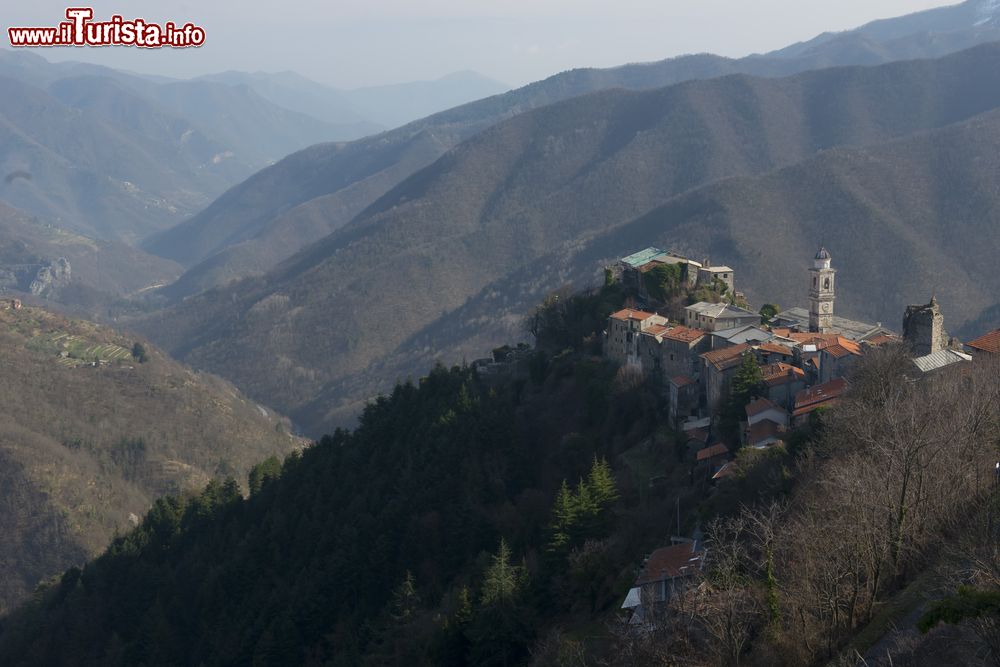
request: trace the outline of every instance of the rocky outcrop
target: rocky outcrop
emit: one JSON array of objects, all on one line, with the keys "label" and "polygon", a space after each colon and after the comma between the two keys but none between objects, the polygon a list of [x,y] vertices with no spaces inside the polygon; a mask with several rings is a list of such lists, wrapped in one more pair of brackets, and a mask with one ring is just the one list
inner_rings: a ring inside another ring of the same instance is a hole
[{"label": "rocky outcrop", "polygon": [[28,290],[31,294],[44,297],[50,294],[54,289],[69,284],[71,277],[71,267],[69,261],[64,258],[58,258],[49,264],[39,269],[35,277],[30,284]]}]

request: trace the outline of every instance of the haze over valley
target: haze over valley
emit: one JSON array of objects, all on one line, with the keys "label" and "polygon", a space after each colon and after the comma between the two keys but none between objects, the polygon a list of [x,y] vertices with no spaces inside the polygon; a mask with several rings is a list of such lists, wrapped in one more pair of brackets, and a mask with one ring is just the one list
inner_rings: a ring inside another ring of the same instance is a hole
[{"label": "haze over valley", "polygon": [[[209,38],[197,68],[198,49],[171,49],[87,48],[0,48],[0,478],[0,665],[781,665],[1000,664],[1000,582],[995,514],[1000,503],[1000,1],[972,0],[864,23],[749,55],[695,53],[602,68],[579,65],[518,86],[529,57],[554,64],[578,50],[596,16],[608,11],[608,43],[591,44],[596,62],[622,41],[610,31],[623,16],[595,6],[511,5],[484,19],[477,8],[429,2],[425,17],[387,0],[384,21],[355,7],[292,69],[311,32],[333,20],[323,8],[296,44],[282,26],[305,10],[291,5],[274,20],[274,69],[259,69],[261,43],[243,45],[247,69],[231,68],[232,29],[258,30],[253,7],[220,27],[224,2],[205,13]],[[565,36],[516,44],[506,70],[483,54],[520,19],[535,38],[552,17],[565,18]],[[677,24],[714,16],[704,44],[721,45],[739,17],[709,3],[648,11],[676,13]],[[352,27],[399,49],[394,69],[364,48],[348,63],[335,37]],[[799,35],[806,19],[775,0],[771,36]],[[433,25],[416,50],[407,25]],[[842,17],[873,15],[845,3]]]}]

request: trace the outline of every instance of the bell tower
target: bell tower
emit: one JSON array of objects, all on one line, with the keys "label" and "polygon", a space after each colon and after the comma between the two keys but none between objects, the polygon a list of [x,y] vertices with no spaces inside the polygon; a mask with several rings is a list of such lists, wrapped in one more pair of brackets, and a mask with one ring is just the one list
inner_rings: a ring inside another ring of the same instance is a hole
[{"label": "bell tower", "polygon": [[822,246],[815,256],[813,266],[809,269],[811,285],[809,295],[809,324],[810,332],[821,333],[829,333],[832,329],[833,308],[835,295],[835,276],[836,270],[831,267],[831,254]]}]

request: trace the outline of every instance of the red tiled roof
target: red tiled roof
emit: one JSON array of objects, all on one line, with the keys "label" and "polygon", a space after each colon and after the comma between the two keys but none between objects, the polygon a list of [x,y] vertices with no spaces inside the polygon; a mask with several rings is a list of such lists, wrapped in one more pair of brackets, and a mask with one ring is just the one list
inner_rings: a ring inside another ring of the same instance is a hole
[{"label": "red tiled roof", "polygon": [[684,375],[674,377],[670,379],[671,383],[680,388],[696,384],[696,381],[688,376]]},{"label": "red tiled roof", "polygon": [[634,319],[635,320],[643,321],[655,315],[656,314],[640,310],[628,309],[624,309],[614,313],[610,316],[611,318],[625,321]]},{"label": "red tiled roof", "polygon": [[978,351],[996,354],[1000,352],[1000,327],[979,337],[965,344]]},{"label": "red tiled roof", "polygon": [[657,324],[653,324],[646,328],[642,333],[651,335],[658,336],[669,330],[667,326]]},{"label": "red tiled roof", "polygon": [[812,332],[791,332],[785,337],[800,344],[808,344],[810,343],[819,345],[825,342],[834,341],[841,336],[832,333],[824,334]]},{"label": "red tiled roof", "polygon": [[768,410],[778,410],[782,409],[778,405],[766,398],[758,398],[745,406],[745,411],[748,417],[754,416]]},{"label": "red tiled roof", "polygon": [[689,328],[685,326],[676,326],[664,334],[664,338],[688,343],[693,342],[704,336],[705,332],[700,330]]},{"label": "red tiled roof", "polygon": [[792,330],[786,327],[773,327],[769,330],[776,335],[784,338],[788,338]]},{"label": "red tiled roof", "polygon": [[850,355],[861,356],[861,347],[856,343],[839,336],[833,340],[822,341],[817,345],[818,349],[836,358],[841,358]]},{"label": "red tiled roof", "polygon": [[767,418],[752,425],[749,430],[748,442],[752,446],[770,437],[783,435],[787,430],[784,425],[772,421]]},{"label": "red tiled roof", "polygon": [[828,405],[837,400],[847,387],[847,382],[842,378],[837,378],[828,382],[801,391],[796,394],[793,416],[798,416],[812,411],[821,406]]},{"label": "red tiled roof", "polygon": [[681,576],[689,576],[702,567],[703,552],[694,541],[662,548],[655,551],[651,554],[636,582],[638,586]]},{"label": "red tiled roof", "polygon": [[783,345],[771,342],[765,342],[758,345],[758,349],[765,352],[773,354],[779,354],[787,356],[793,356],[793,351],[789,348]]},{"label": "red tiled roof", "polygon": [[802,369],[783,362],[775,362],[761,367],[763,380],[769,387],[778,386],[786,383],[804,379],[806,374]]},{"label": "red tiled roof", "polygon": [[722,443],[717,443],[709,447],[699,450],[696,455],[696,460],[699,461],[707,460],[722,455],[727,455],[729,451],[728,447]]},{"label": "red tiled roof", "polygon": [[731,367],[740,360],[744,352],[750,349],[749,345],[744,344],[737,345],[707,352],[700,355],[706,361],[711,364],[718,370],[724,370]]}]

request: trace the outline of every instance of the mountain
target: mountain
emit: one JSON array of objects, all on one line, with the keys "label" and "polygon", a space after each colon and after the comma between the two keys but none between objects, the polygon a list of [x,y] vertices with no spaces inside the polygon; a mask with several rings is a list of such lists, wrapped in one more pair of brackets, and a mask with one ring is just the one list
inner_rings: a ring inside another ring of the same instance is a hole
[{"label": "mountain", "polygon": [[600,268],[642,247],[654,245],[727,264],[735,269],[736,285],[756,307],[768,302],[787,307],[807,305],[807,265],[820,241],[831,251],[837,272],[836,312],[849,318],[879,323],[901,332],[903,312],[908,304],[926,303],[933,294],[941,304],[947,330],[970,339],[1000,325],[999,281],[993,268],[1000,249],[1000,193],[990,180],[1000,167],[1000,109],[957,124],[873,146],[829,149],[801,163],[759,176],[727,179],[679,196],[633,221],[567,241],[528,265],[486,285],[459,307],[448,311],[364,370],[331,383],[301,412],[321,415],[317,423],[340,423],[361,407],[356,398],[380,391],[379,378],[407,377],[441,356],[450,361],[469,357],[503,339],[514,340],[526,335],[520,323],[541,295],[568,285],[585,286],[598,282]]},{"label": "mountain", "polygon": [[345,91],[345,96],[369,118],[390,128],[396,127],[446,109],[506,92],[510,87],[473,71],[453,72],[439,79],[360,88]]},{"label": "mountain", "polygon": [[608,69],[581,69],[565,72],[528,86],[440,113],[384,134],[350,143],[312,147],[254,175],[189,220],[149,239],[144,245],[150,251],[175,260],[191,269],[167,294],[180,298],[243,276],[259,274],[314,241],[338,229],[408,176],[428,165],[457,144],[497,122],[522,112],[572,97],[608,88],[649,89],[694,79],[703,79],[737,73],[778,77],[818,68],[842,65],[883,63],[895,60],[937,57],[1000,38],[1000,32],[992,19],[999,10],[986,0],[969,0],[953,12],[931,11],[889,20],[844,33],[823,36],[806,45],[736,60],[703,54]]},{"label": "mountain", "polygon": [[[483,571],[502,538],[532,562],[532,589],[553,593],[546,605],[569,609],[578,585],[540,572],[552,499],[566,475],[588,476],[597,453],[611,457],[634,447],[656,424],[648,390],[614,391],[614,369],[595,362],[564,363],[547,373],[548,381],[519,392],[510,384],[488,387],[470,369],[437,369],[417,385],[405,385],[367,412],[363,426],[354,433],[340,432],[286,460],[247,501],[212,488],[189,502],[161,499],[135,532],[117,538],[102,557],[35,596],[41,606],[3,619],[0,629],[0,660],[6,664],[332,664],[466,664],[461,636],[413,642],[436,657],[400,657],[384,610],[409,569],[428,605],[448,607],[464,585],[467,601],[478,610]],[[595,498],[594,537],[603,536],[605,520],[631,524],[607,553],[617,570],[628,568],[637,552],[660,539],[657,530],[643,533],[653,507],[671,513],[673,497],[656,497],[626,520],[603,510],[617,492],[609,476],[610,492]],[[490,653],[520,665],[526,649],[487,641],[471,664],[490,664]],[[615,576],[600,572],[592,584],[602,609],[617,595]],[[476,628],[506,627],[486,613],[475,620]],[[64,622],[61,642],[44,642],[41,638]],[[533,612],[523,619],[524,641],[535,633]],[[634,485],[627,482],[630,502],[637,498]],[[85,584],[69,595],[81,573]]]},{"label": "mountain", "polygon": [[86,235],[132,242],[187,218],[235,183],[287,154],[320,141],[357,137],[374,127],[348,129],[274,105],[246,86],[202,81],[154,80],[107,68],[71,63],[50,63],[30,53],[0,50],[0,143],[3,147],[0,171],[31,175],[0,188],[0,198],[14,206],[50,219],[61,226]]},{"label": "mountain", "polygon": [[228,71],[204,76],[197,80],[217,82],[229,85],[245,86],[273,104],[337,125],[352,125],[358,128],[356,136],[345,136],[344,139],[351,139],[375,133],[386,128],[360,112],[345,92],[319,83],[291,71],[272,73],[258,72]]},{"label": "mountain", "polygon": [[[853,366],[850,385],[840,399],[767,448],[741,447],[719,481],[707,479],[717,465],[698,460],[690,438],[664,425],[662,387],[594,356],[586,343],[553,350],[529,349],[526,368],[483,377],[475,368],[439,367],[368,406],[354,431],[339,430],[296,455],[260,466],[250,498],[215,482],[194,498],[162,498],[133,530],[117,537],[101,556],[52,580],[0,623],[0,662],[6,665],[388,665],[481,666],[814,665],[888,659],[913,665],[975,665],[997,637],[997,495],[991,481],[1000,431],[1000,374],[988,358],[967,364],[963,372],[905,376],[912,363],[901,344],[870,350]],[[553,318],[550,333],[599,337],[601,323],[625,295],[615,286],[566,297],[565,319]],[[647,600],[661,586],[670,588],[650,614]]]},{"label": "mountain", "polygon": [[242,479],[251,465],[270,455],[288,453],[300,443],[289,434],[289,422],[241,396],[231,385],[211,376],[187,370],[145,342],[142,362],[132,357],[135,339],[81,320],[68,319],[45,310],[25,306],[19,310],[0,310],[0,362],[5,370],[1,391],[5,417],[0,438],[0,505],[6,509],[0,514],[0,560],[6,573],[0,582],[0,609],[24,597],[39,581],[79,562],[104,547],[114,534],[128,528],[158,496],[201,488],[211,477],[233,475]]},{"label": "mountain", "polygon": [[[69,232],[39,218],[0,203],[0,291],[20,292],[26,299],[28,294],[77,311],[94,313],[114,302],[172,280],[182,271],[175,263],[153,256],[120,242],[93,239]],[[46,281],[43,274],[64,262],[67,269],[59,279]]]},{"label": "mountain", "polygon": [[[1000,107],[1000,46],[988,45],[937,60],[815,71],[780,80],[734,76],[640,92],[616,90],[578,97],[517,116],[481,132],[400,184],[340,230],[312,245],[264,275],[192,297],[135,325],[189,363],[223,374],[253,396],[269,401],[315,430],[328,423],[315,412],[341,400],[358,400],[371,392],[355,391],[334,395],[324,391],[354,374],[368,375],[371,385],[393,380],[393,368],[376,370],[379,361],[438,319],[457,332],[467,323],[450,312],[560,247],[583,244],[588,237],[624,225],[685,192],[728,177],[761,174],[839,146],[871,144],[958,122]],[[494,294],[502,302],[538,301],[569,267],[558,262],[534,266],[531,284]],[[524,311],[503,319],[485,314],[484,321],[503,339]],[[459,359],[456,348],[427,347],[421,353]],[[817,223],[834,234],[839,221],[825,216]],[[273,360],[280,373],[251,361],[262,355]],[[887,321],[897,316],[878,305],[878,318]],[[968,156],[959,151],[948,159],[961,165]],[[996,241],[987,225],[984,247]],[[802,237],[800,248],[813,245],[818,239]],[[891,281],[885,289],[900,289],[904,283]],[[731,254],[707,247],[718,258]],[[681,235],[667,245],[687,243]]]}]

